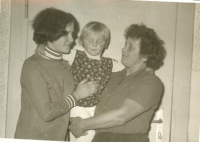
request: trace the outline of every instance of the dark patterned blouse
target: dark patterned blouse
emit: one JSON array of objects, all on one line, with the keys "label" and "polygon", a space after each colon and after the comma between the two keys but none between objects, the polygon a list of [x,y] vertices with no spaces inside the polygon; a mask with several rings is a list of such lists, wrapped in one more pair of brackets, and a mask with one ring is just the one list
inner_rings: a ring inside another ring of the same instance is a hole
[{"label": "dark patterned blouse", "polygon": [[112,72],[113,64],[112,59],[103,57],[101,57],[101,60],[92,59],[88,57],[84,51],[77,50],[75,58],[71,66],[71,68],[74,80],[75,86],[75,87],[84,79],[93,80],[98,81],[99,85],[99,87],[97,93],[95,93],[83,99],[81,99],[78,101],[78,105],[84,107],[91,107],[96,105],[100,100],[102,91],[106,86],[111,76]]}]

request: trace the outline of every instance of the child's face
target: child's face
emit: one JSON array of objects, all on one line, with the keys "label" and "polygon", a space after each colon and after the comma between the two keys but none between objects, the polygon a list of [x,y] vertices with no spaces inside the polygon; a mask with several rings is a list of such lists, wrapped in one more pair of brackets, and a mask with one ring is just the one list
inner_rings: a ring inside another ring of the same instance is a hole
[{"label": "child's face", "polygon": [[82,45],[85,49],[87,53],[93,56],[95,56],[101,54],[106,47],[106,41],[104,35],[100,33],[90,32],[88,32],[83,39],[82,44]]}]

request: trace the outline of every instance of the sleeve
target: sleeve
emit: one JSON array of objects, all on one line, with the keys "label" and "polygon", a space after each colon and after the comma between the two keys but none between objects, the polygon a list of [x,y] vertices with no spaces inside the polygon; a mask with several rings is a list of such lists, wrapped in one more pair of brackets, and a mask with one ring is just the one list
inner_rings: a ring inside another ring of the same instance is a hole
[{"label": "sleeve", "polygon": [[153,106],[159,103],[159,102],[161,98],[163,89],[163,85],[159,78],[155,77],[151,76],[153,77],[148,77],[143,79],[135,86],[130,87],[129,91],[129,95],[128,98],[133,100],[137,102],[145,108],[145,110],[147,110],[151,108]]},{"label": "sleeve", "polygon": [[113,63],[113,65],[112,72],[116,72],[120,71],[125,68],[123,64],[119,61],[112,59]]},{"label": "sleeve", "polygon": [[[76,98],[72,95],[68,95],[67,97],[54,100],[51,100],[50,96],[50,92],[47,84],[48,84],[39,68],[35,62],[26,62],[26,64],[24,64],[22,71],[21,81],[22,85],[26,90],[32,102],[38,113],[44,121],[50,121],[66,113],[73,107],[77,104],[77,102]],[[58,87],[57,89],[54,89],[54,93],[61,93],[61,92]]]}]

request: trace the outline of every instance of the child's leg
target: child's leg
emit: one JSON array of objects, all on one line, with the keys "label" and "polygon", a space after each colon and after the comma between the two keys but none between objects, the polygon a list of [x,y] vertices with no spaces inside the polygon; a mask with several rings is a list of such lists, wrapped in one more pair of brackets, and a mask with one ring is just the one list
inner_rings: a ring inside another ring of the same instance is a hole
[{"label": "child's leg", "polygon": [[[93,116],[94,116],[95,107],[97,106],[91,107],[81,107],[77,106],[73,108],[70,113],[70,117],[76,117],[87,118]],[[75,138],[73,134],[70,131],[70,141],[75,142],[91,142],[95,134],[95,130],[88,130],[90,131],[86,131],[89,133],[85,136],[82,136],[78,138]]]}]

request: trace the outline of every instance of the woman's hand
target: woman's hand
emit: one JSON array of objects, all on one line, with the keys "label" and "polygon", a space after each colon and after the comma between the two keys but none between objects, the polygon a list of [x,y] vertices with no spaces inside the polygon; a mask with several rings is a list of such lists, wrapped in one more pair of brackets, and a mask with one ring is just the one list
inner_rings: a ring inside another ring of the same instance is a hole
[{"label": "woman's hand", "polygon": [[95,81],[88,81],[85,79],[86,80],[82,80],[78,85],[76,89],[73,94],[76,98],[78,100],[89,96],[96,92],[98,88],[98,83]]},{"label": "woman's hand", "polygon": [[44,55],[45,54],[44,50],[45,52],[45,45],[41,44],[38,44],[37,49],[36,47],[35,53],[40,55]]},{"label": "woman's hand", "polygon": [[84,120],[80,117],[73,117],[71,118],[70,119],[70,123],[69,128],[73,135],[77,138],[81,136],[87,135],[89,133],[85,132],[83,131],[85,131],[82,127],[82,121],[80,120]]}]

